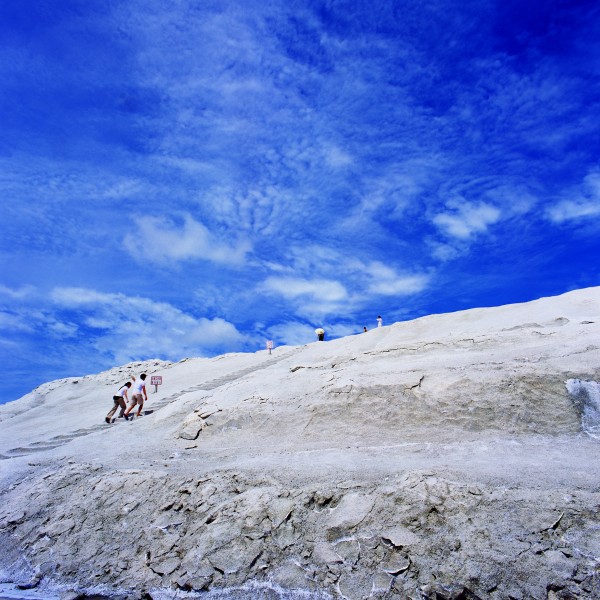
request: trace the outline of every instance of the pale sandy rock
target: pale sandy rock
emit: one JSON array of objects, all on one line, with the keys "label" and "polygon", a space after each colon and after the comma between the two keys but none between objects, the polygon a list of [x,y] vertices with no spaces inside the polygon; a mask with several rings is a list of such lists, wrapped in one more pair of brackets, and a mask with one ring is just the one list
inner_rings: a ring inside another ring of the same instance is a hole
[{"label": "pale sandy rock", "polygon": [[295,506],[295,502],[291,499],[287,498],[272,498],[268,503],[265,509],[274,529],[277,529],[291,514]]},{"label": "pale sandy rock", "polygon": [[272,577],[274,582],[286,589],[295,590],[311,590],[315,588],[315,584],[308,576],[307,572],[297,564],[291,563],[283,565],[275,570]]},{"label": "pale sandy rock", "polygon": [[221,410],[218,406],[212,405],[206,405],[199,408],[195,409],[195,411],[201,418],[205,419],[209,417],[215,413]]},{"label": "pale sandy rock", "polygon": [[372,597],[380,597],[389,591],[393,582],[393,578],[389,574],[385,573],[377,573],[373,578],[371,594]]},{"label": "pale sandy rock", "polygon": [[571,558],[566,557],[563,552],[556,550],[549,550],[544,553],[544,556],[553,572],[561,579],[569,579],[574,575],[577,568],[577,562]]},{"label": "pale sandy rock", "polygon": [[388,557],[387,561],[382,565],[382,569],[387,573],[391,575],[397,575],[409,569],[411,563],[409,558],[401,554],[393,553]]},{"label": "pale sandy rock", "polygon": [[336,587],[339,592],[340,596],[349,600],[363,600],[363,598],[369,598],[373,588],[373,579],[371,575],[364,573],[350,573],[344,572],[340,577]]},{"label": "pale sandy rock", "polygon": [[419,541],[419,537],[405,527],[395,527],[393,528],[382,532],[382,539],[389,542],[395,547],[400,548],[409,547],[418,543]]},{"label": "pale sandy rock", "polygon": [[183,422],[179,437],[185,440],[195,440],[206,425],[206,423],[200,415],[196,413],[192,413],[187,416]]},{"label": "pale sandy rock", "polygon": [[[479,598],[491,600],[600,597],[600,490],[600,443],[581,418],[592,401],[583,383],[572,397],[566,381],[600,381],[600,288],[593,288],[526,304],[432,316],[321,344],[204,359],[192,359],[173,364],[151,361],[134,363],[101,373],[47,383],[17,402],[0,408],[0,579],[42,589],[58,581],[80,590],[122,590],[133,597],[151,588],[157,597],[254,584],[326,592],[335,597],[357,598]],[[163,376],[163,385],[150,395],[147,415],[132,422],[103,423],[115,386],[130,375],[153,370]]]},{"label": "pale sandy rock", "polygon": [[344,496],[340,502],[332,511],[327,520],[328,539],[334,539],[349,532],[365,519],[365,517],[372,511],[375,501],[375,497],[358,493],[349,493]]},{"label": "pale sandy rock", "polygon": [[179,567],[180,563],[180,559],[174,558],[167,558],[167,559],[160,561],[150,563],[150,568],[156,573],[160,575],[168,575],[172,573]]},{"label": "pale sandy rock", "polygon": [[302,533],[301,531],[296,529],[291,523],[287,523],[282,525],[273,533],[272,538],[274,543],[279,549],[284,550],[296,543],[297,540],[301,537]]},{"label": "pale sandy rock", "polygon": [[312,559],[318,563],[333,564],[338,563],[342,563],[343,559],[337,553],[331,545],[326,543],[319,543],[315,545],[312,554]]},{"label": "pale sandy rock", "polygon": [[343,561],[349,565],[349,566],[356,565],[361,555],[360,548],[360,541],[351,539],[349,540],[344,540],[336,542],[333,546],[337,555],[342,557]]},{"label": "pale sandy rock", "polygon": [[244,541],[240,544],[225,546],[212,553],[207,559],[214,568],[226,574],[230,575],[250,566],[257,560],[261,552],[262,544],[257,541]]}]

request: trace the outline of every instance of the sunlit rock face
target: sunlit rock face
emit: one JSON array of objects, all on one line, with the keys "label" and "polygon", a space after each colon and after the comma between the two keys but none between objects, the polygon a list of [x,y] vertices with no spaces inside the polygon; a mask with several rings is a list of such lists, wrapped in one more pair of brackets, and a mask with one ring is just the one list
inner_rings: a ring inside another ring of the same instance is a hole
[{"label": "sunlit rock face", "polygon": [[[235,598],[343,597],[348,598],[600,598],[598,567],[600,559],[600,443],[598,439],[598,383],[600,379],[600,287],[524,304],[425,317],[333,341],[209,359],[190,359],[176,364],[154,361],[135,363],[100,374],[46,384],[20,400],[0,408],[1,499],[0,504],[0,575],[2,580],[48,596],[54,589],[171,598],[183,592],[210,595],[226,589]],[[144,417],[105,424],[115,386],[142,372],[162,375],[163,383],[155,389],[149,385]]]}]

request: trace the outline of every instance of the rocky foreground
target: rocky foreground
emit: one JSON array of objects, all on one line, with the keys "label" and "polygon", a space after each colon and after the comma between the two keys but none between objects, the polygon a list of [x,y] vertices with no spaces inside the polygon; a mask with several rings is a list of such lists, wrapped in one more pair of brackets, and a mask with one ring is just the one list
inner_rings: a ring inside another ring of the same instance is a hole
[{"label": "rocky foreground", "polygon": [[[188,360],[173,364],[156,361],[127,365],[101,374],[49,383],[16,402],[0,408],[0,580],[46,593],[99,592],[125,598],[176,598],[233,590],[231,597],[283,598],[296,589],[298,597],[367,598],[600,598],[600,441],[593,436],[595,401],[584,385],[567,387],[568,380],[600,381],[600,287],[525,304],[426,317],[339,340],[265,352]],[[103,423],[115,386],[141,371],[164,376],[157,393],[149,386],[148,414],[131,422]]]}]

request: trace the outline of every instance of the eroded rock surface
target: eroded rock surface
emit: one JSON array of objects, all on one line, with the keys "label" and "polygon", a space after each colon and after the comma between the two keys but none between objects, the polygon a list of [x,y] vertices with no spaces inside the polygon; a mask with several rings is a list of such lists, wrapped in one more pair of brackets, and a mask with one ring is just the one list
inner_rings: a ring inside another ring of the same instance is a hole
[{"label": "eroded rock surface", "polygon": [[469,486],[421,472],[405,473],[386,483],[340,487],[305,486],[291,489],[282,481],[249,478],[241,473],[220,473],[208,478],[177,477],[165,473],[108,471],[85,465],[65,467],[56,472],[24,480],[3,496],[0,526],[4,548],[19,547],[26,552],[27,568],[18,554],[4,555],[4,578],[13,577],[24,583],[48,575],[90,586],[101,583],[134,589],[145,586],[197,591],[239,585],[251,579],[275,579],[290,588],[339,590],[347,598],[410,596],[433,582],[449,591],[459,584],[483,597],[546,597],[548,585],[591,599],[600,592],[597,564],[593,558],[600,553],[600,536],[595,536],[600,492],[554,493],[542,503],[535,492],[505,488],[473,491]]},{"label": "eroded rock surface", "polygon": [[[108,426],[102,422],[116,379],[132,367],[82,379],[75,387],[70,380],[48,384],[37,391],[35,412],[30,397],[20,407],[1,408],[0,578],[25,588],[91,590],[131,595],[199,593],[256,583],[277,597],[277,589],[299,590],[341,598],[543,599],[600,597],[600,442],[581,429],[587,395],[570,396],[565,381],[600,381],[600,290],[594,289],[520,306],[429,317],[336,341],[262,353],[189,360],[173,365],[155,361],[138,365],[140,369],[161,369],[163,388],[150,396],[144,418]],[[69,410],[75,400],[90,410],[76,415]]]}]

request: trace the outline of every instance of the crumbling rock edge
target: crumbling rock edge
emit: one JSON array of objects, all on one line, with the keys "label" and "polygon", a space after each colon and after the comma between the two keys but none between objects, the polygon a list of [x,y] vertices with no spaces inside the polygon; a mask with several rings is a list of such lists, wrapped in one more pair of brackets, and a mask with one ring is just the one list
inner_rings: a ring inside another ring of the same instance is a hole
[{"label": "crumbling rock edge", "polygon": [[272,478],[259,478],[236,472],[226,472],[207,477],[178,477],[165,472],[109,471],[90,466],[71,465],[54,472],[23,479],[3,495],[0,513],[0,556],[3,567],[2,580],[33,586],[68,582],[79,589],[106,588],[136,592],[156,588],[195,592],[240,586],[250,581],[273,583],[283,588],[325,592],[337,598],[586,598],[600,597],[600,577],[596,560],[600,539],[595,511],[600,504],[600,493],[556,491],[545,497],[519,489],[478,487],[450,481],[431,472],[408,472],[378,484],[316,485],[291,488]]},{"label": "crumbling rock edge", "polygon": [[[85,591],[137,599],[148,593],[156,600],[187,597],[218,598],[221,591],[234,600],[408,598],[550,599],[599,597],[600,533],[600,446],[594,436],[597,396],[595,382],[600,381],[600,287],[524,304],[425,317],[326,343],[240,354],[161,365],[156,361],[137,363],[81,379],[50,382],[10,406],[0,407],[0,578],[34,590]],[[144,418],[108,425],[103,421],[117,381],[139,369],[163,374],[163,386],[150,394]],[[570,394],[566,382],[577,379],[594,385],[586,397]]]}]

